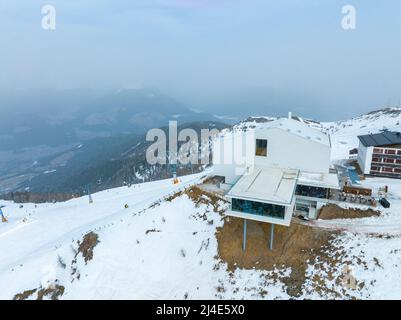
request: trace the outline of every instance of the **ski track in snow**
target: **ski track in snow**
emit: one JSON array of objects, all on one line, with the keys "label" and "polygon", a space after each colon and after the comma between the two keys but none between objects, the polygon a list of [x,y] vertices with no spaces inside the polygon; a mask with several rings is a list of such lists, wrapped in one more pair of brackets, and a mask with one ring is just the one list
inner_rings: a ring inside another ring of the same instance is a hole
[{"label": "ski track in snow", "polygon": [[0,239],[5,237],[10,234],[17,232],[21,229],[25,228],[30,225],[38,221],[33,221],[19,225],[16,226],[2,233],[0,233]]}]

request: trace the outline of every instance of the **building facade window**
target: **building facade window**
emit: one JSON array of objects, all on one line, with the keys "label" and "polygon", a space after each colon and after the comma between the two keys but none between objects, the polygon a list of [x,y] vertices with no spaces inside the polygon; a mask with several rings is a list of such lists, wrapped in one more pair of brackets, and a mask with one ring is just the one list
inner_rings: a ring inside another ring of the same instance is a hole
[{"label": "building facade window", "polygon": [[309,197],[316,198],[323,198],[321,199],[329,198],[329,190],[326,188],[316,187],[301,185],[297,185],[296,190],[296,195]]},{"label": "building facade window", "polygon": [[284,219],[285,215],[285,207],[277,205],[246,200],[234,198],[232,200],[232,210],[234,211],[252,214],[268,217]]},{"label": "building facade window", "polygon": [[256,139],[256,146],[255,155],[258,156],[267,156],[267,140],[265,139]]}]

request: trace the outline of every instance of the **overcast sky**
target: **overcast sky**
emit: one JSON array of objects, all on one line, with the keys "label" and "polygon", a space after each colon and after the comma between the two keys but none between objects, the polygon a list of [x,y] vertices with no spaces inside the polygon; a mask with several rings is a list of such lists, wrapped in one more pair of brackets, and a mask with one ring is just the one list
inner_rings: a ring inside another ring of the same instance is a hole
[{"label": "overcast sky", "polygon": [[[155,87],[193,108],[221,114],[284,114],[290,109],[295,113],[327,119],[340,119],[380,107],[399,104],[401,97],[401,0],[351,0],[347,1],[321,0],[133,0],[0,0],[0,93],[4,95],[9,90],[53,88],[115,88],[141,86]],[[57,9],[56,31],[44,31],[41,26],[41,7],[49,3]],[[341,29],[342,7],[347,4],[355,5],[357,15],[356,30]]]}]

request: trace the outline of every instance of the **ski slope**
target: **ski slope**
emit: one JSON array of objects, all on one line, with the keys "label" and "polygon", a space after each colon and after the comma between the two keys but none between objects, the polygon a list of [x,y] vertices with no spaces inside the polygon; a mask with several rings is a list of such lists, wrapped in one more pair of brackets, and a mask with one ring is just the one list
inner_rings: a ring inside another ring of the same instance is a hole
[{"label": "ski slope", "polygon": [[[170,202],[164,198],[195,183],[200,183],[204,174],[183,177],[179,185],[173,186],[171,179],[103,191],[92,195],[94,203],[88,204],[88,196],[57,204],[24,204],[23,209],[16,204],[1,202],[7,205],[5,213],[10,223],[0,225],[0,237],[3,247],[0,263],[0,299],[12,299],[15,294],[40,287],[45,288],[56,283],[66,287],[62,299],[179,299],[258,298],[261,276],[271,274],[254,270],[237,270],[231,276],[215,257],[217,253],[216,228],[222,225],[222,217],[214,211],[211,205],[197,205],[184,194]],[[94,258],[86,264],[82,256],[78,256],[77,262],[73,263],[78,240],[89,231],[95,231],[99,236],[100,243],[94,248]],[[280,282],[270,283],[271,294],[282,299],[289,298]],[[220,293],[216,288],[223,284],[228,290]],[[72,268],[77,268],[78,272],[73,275]],[[129,205],[128,209],[123,208],[125,203]]]},{"label": "ski slope", "polygon": [[358,147],[359,143],[357,136],[373,133],[377,133],[381,130],[401,131],[401,108],[387,108],[373,112],[353,118],[353,119],[335,122],[321,122],[321,130],[330,134],[333,148],[331,156],[332,161],[336,161],[348,158],[349,149],[350,150]]},{"label": "ski slope", "polygon": [[[19,204],[1,201],[6,207],[2,209],[9,222],[0,224],[0,239],[2,246],[0,258],[0,288],[7,288],[8,275],[11,270],[25,263],[53,253],[59,247],[70,243],[74,239],[78,239],[88,231],[109,226],[125,218],[130,217],[136,212],[148,207],[156,201],[191,184],[198,182],[203,174],[184,177],[179,185],[173,185],[171,180],[153,182],[103,191],[92,195],[94,202],[90,205],[87,196],[61,203],[49,204],[24,204],[22,209]],[[5,298],[6,290],[0,290],[0,298]],[[35,270],[36,274],[40,277],[42,270]],[[28,275],[33,279],[38,278],[30,274]],[[129,208],[125,209],[124,204],[128,204]]]}]

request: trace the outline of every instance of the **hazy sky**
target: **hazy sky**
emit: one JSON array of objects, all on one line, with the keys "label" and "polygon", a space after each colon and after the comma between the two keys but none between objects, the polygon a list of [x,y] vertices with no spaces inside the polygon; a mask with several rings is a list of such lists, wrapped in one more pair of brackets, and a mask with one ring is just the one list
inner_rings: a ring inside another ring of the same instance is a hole
[{"label": "hazy sky", "polygon": [[[290,109],[295,113],[327,119],[337,119],[361,113],[382,106],[399,104],[401,97],[401,0],[351,0],[347,1],[297,0],[128,0],[0,0],[0,85],[2,94],[8,90],[45,87],[68,88],[116,88],[142,85],[156,87],[190,107],[222,114],[284,114]],[[49,3],[57,9],[56,31],[44,31],[41,26],[41,7]],[[355,5],[357,12],[357,29],[345,31],[341,27],[342,7],[347,4]]]}]

